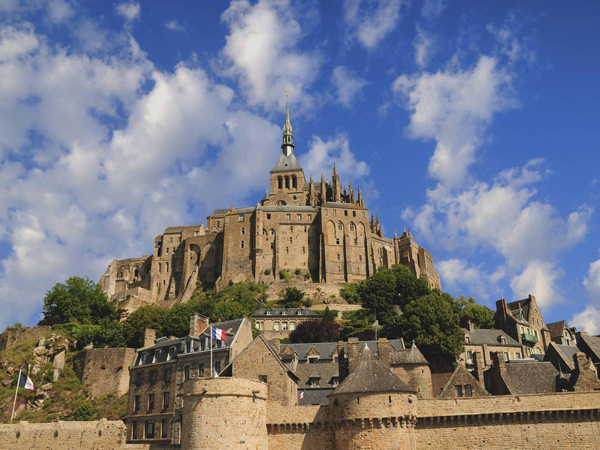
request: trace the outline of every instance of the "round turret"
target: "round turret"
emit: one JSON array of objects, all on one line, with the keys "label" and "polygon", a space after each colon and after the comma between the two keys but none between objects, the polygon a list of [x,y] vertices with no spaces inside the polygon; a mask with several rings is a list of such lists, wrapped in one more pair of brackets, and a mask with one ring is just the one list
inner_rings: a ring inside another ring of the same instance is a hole
[{"label": "round turret", "polygon": [[248,379],[228,378],[199,378],[187,380],[184,385],[182,440],[182,448],[191,450],[229,448],[262,449],[267,447],[268,438],[266,428],[266,416],[267,385],[262,382]]},{"label": "round turret", "polygon": [[378,449],[411,448],[414,441],[414,425],[416,421],[416,392],[402,381],[365,346],[361,352],[358,364],[348,376],[329,396],[330,421],[334,424],[336,449]]}]

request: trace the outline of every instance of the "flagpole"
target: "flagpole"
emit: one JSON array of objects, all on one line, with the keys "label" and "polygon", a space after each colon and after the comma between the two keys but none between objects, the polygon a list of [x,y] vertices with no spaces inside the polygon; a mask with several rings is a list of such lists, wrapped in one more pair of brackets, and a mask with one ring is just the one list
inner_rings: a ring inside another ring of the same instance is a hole
[{"label": "flagpole", "polygon": [[14,417],[14,414],[16,403],[19,385],[21,374],[22,370],[20,369],[15,392],[15,396],[14,399],[12,412],[11,417],[11,423]]},{"label": "flagpole", "polygon": [[212,350],[213,352],[212,346],[213,348],[212,341],[212,325],[210,328],[210,373],[211,379],[214,375],[213,374],[213,357]]}]

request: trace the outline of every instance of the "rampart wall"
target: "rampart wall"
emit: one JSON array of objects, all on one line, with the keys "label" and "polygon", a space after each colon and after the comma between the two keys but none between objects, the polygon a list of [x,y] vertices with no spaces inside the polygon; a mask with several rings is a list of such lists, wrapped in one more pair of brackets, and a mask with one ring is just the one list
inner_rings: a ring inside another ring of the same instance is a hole
[{"label": "rampart wall", "polygon": [[0,336],[0,351],[13,347],[17,343],[25,340],[34,339],[37,341],[51,331],[51,326],[37,326],[33,327],[12,328],[4,331]]},{"label": "rampart wall", "polygon": [[84,385],[89,388],[91,395],[95,398],[103,395],[114,394],[119,396],[127,393],[129,388],[130,374],[130,369],[134,362],[137,350],[129,348],[112,348],[100,349],[91,349],[81,352],[80,357],[80,364],[81,370],[80,377]]}]

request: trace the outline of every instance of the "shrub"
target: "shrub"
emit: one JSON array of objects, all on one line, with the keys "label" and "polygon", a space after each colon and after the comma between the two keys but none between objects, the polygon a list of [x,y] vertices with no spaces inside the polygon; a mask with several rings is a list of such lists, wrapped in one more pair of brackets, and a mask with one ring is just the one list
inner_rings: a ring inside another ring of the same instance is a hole
[{"label": "shrub", "polygon": [[281,298],[281,302],[284,306],[289,307],[298,307],[305,302],[304,298],[305,294],[300,290],[294,287],[284,289],[286,290],[282,292]]},{"label": "shrub", "polygon": [[268,275],[267,276],[271,274],[271,269],[267,268],[266,270],[265,268],[264,275]]},{"label": "shrub", "polygon": [[295,275],[297,275],[297,276],[301,275],[302,272],[300,268],[296,268],[295,271]]},{"label": "shrub", "polygon": [[291,279],[290,273],[286,270],[280,270],[279,272],[279,276],[281,280],[288,281]]}]

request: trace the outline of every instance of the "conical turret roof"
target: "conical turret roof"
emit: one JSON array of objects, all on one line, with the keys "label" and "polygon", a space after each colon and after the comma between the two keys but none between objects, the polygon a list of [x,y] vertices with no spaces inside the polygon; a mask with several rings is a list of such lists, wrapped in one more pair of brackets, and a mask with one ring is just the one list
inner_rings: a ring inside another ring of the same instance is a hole
[{"label": "conical turret roof", "polygon": [[332,393],[331,395],[342,394],[367,393],[390,392],[398,392],[415,393],[415,391],[394,375],[388,367],[380,361],[366,344],[361,351],[358,364],[354,369]]}]

